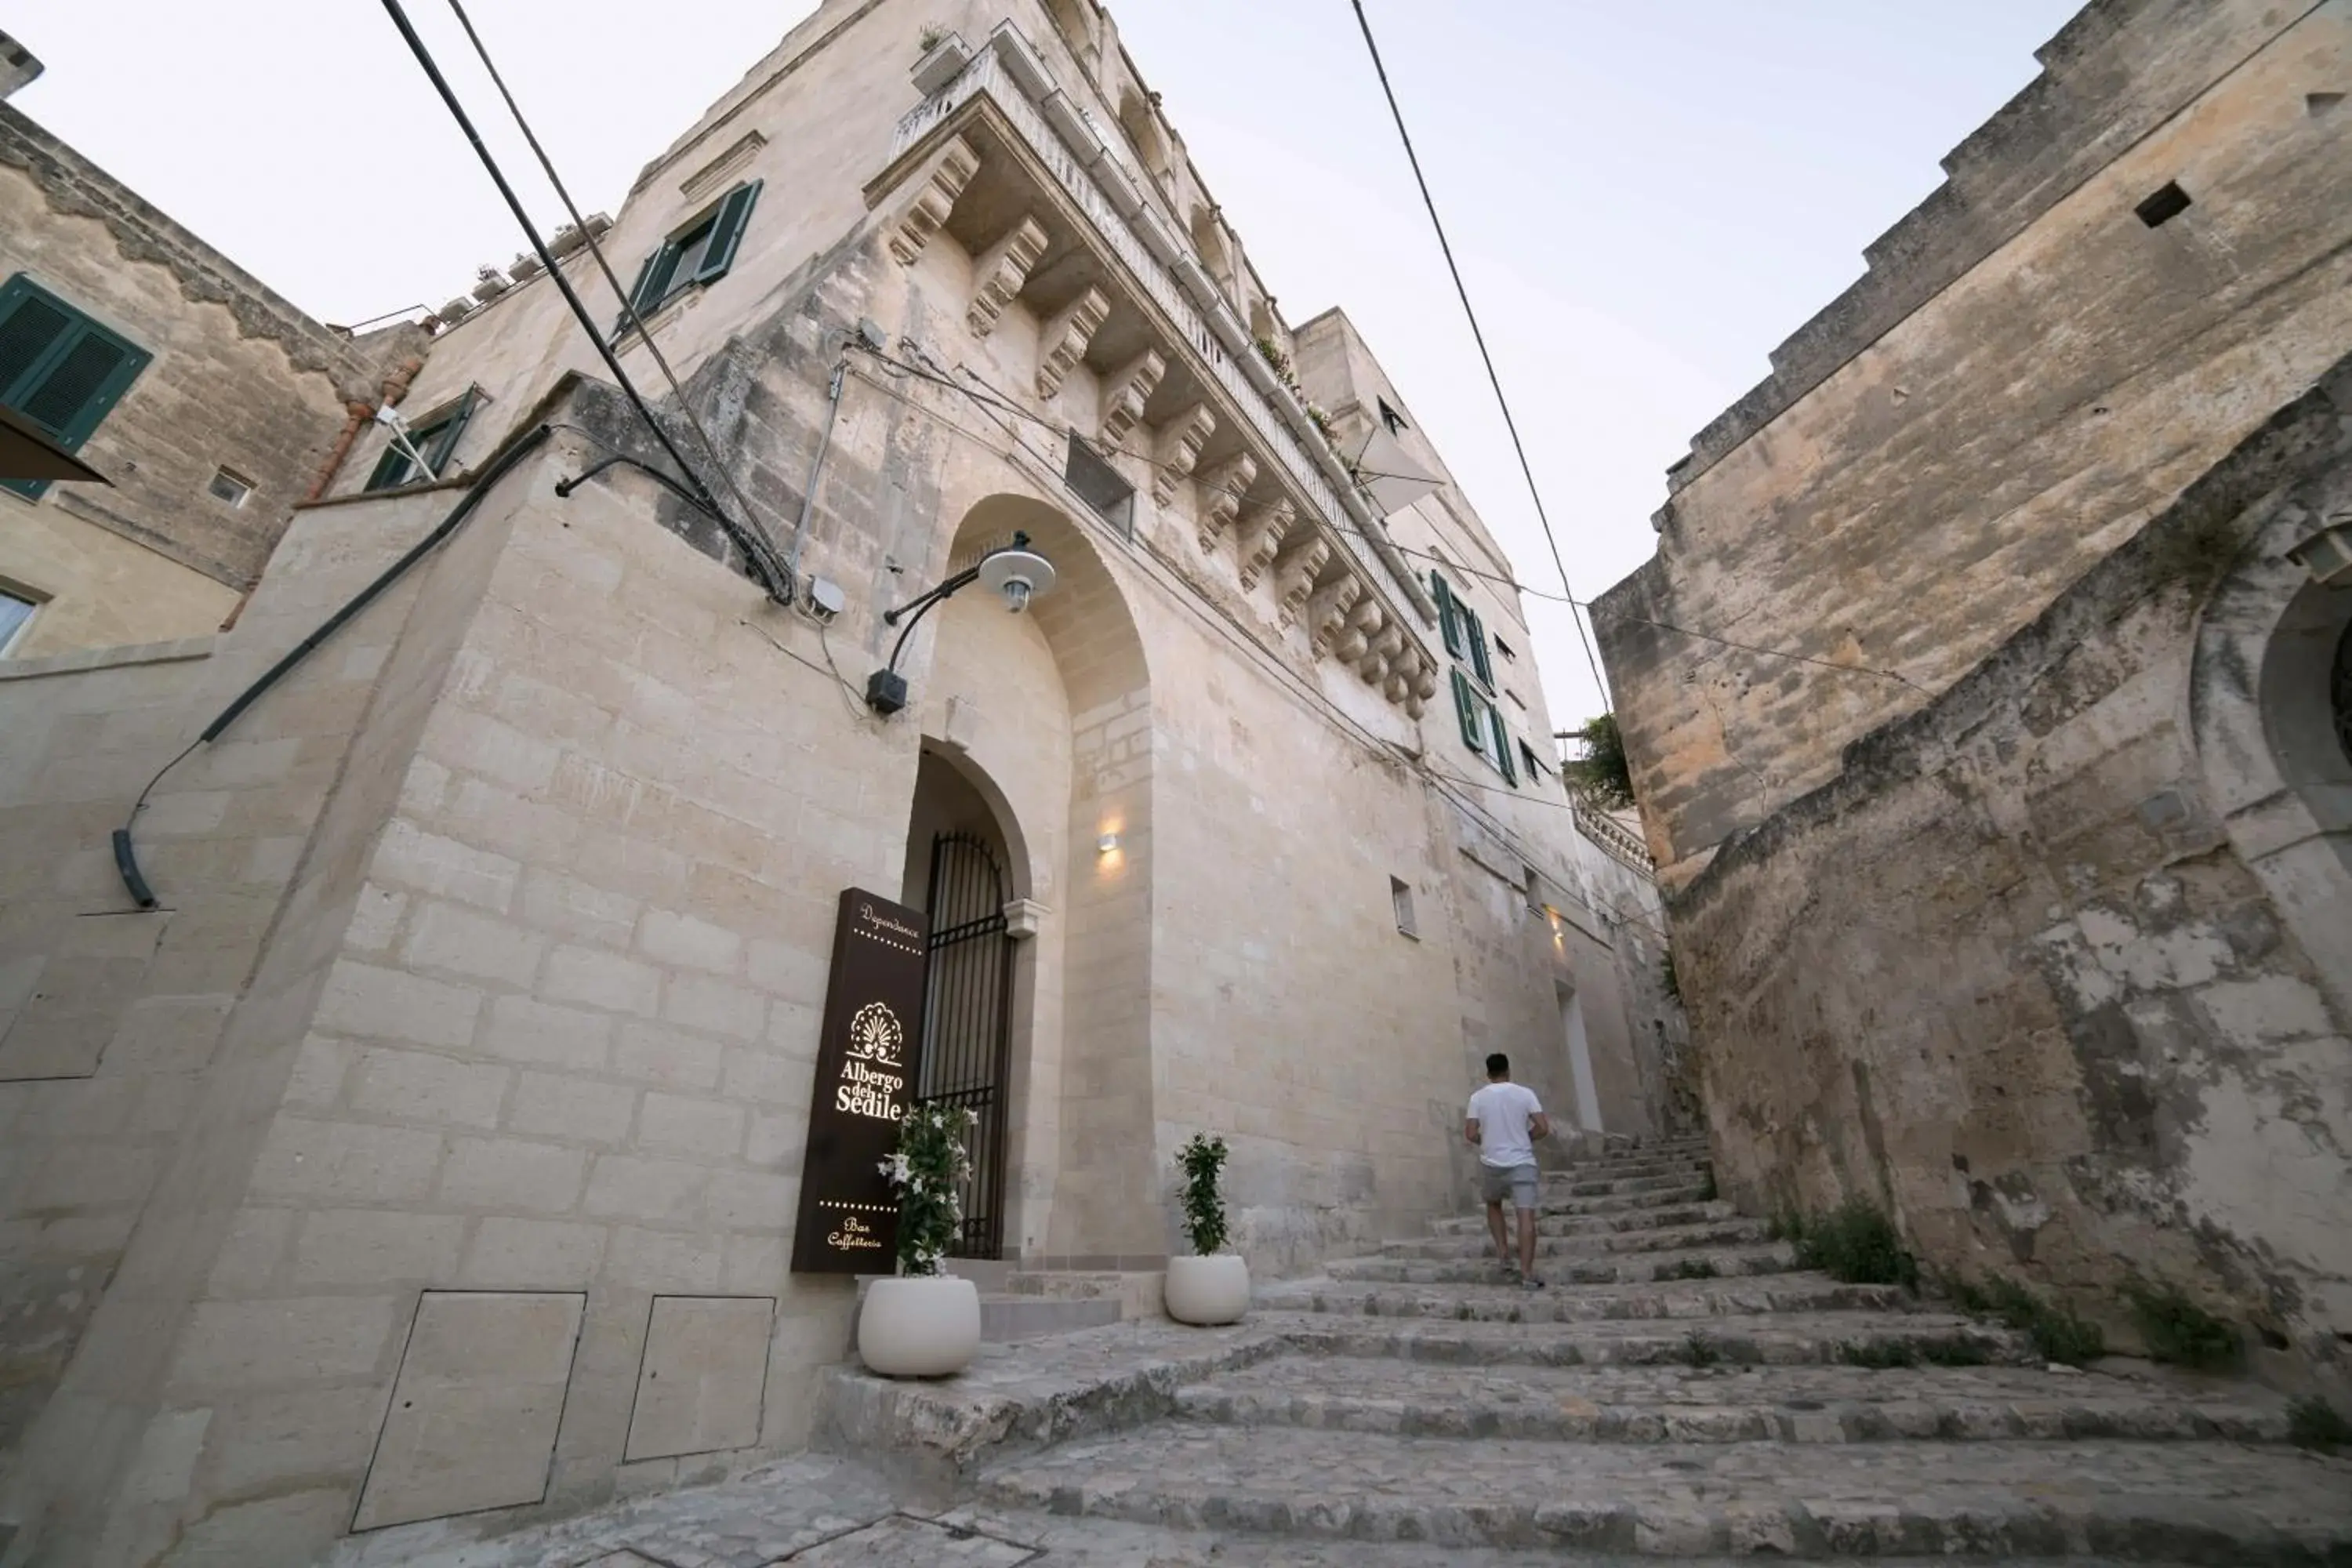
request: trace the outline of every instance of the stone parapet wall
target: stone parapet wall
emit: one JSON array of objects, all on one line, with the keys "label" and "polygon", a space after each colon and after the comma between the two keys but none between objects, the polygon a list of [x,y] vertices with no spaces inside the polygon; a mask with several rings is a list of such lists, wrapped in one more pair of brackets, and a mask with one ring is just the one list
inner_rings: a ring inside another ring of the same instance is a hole
[{"label": "stone parapet wall", "polygon": [[1888,1208],[1929,1269],[1973,1279],[2009,1275],[2063,1299],[2132,1345],[2134,1285],[2176,1289],[2246,1332],[2260,1368],[2285,1382],[2347,1378],[2343,1337],[2352,1331],[2352,1254],[2341,1219],[2352,1203],[2352,978],[2340,959],[2352,867],[2318,826],[2281,833],[2299,790],[2321,786],[2213,739],[2281,725],[2263,647],[2293,606],[2325,601],[2283,552],[2352,497],[2352,385],[2339,366],[1941,699],[1849,748],[1840,776],[1733,840],[1670,905],[1723,1190],[1750,1214],[1823,1210],[1854,1195]]}]

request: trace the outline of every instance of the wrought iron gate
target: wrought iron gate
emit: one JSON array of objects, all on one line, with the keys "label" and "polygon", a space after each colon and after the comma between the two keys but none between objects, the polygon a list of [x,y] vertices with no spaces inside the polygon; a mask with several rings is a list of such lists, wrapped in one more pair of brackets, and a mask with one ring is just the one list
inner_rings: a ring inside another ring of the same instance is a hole
[{"label": "wrought iron gate", "polygon": [[971,1173],[962,1194],[962,1223],[950,1254],[961,1258],[993,1259],[1002,1256],[1013,944],[1003,910],[1010,897],[1003,870],[987,843],[967,835],[940,835],[933,842],[928,905],[930,926],[925,1037],[917,1100],[971,1110],[976,1118],[970,1142]]}]

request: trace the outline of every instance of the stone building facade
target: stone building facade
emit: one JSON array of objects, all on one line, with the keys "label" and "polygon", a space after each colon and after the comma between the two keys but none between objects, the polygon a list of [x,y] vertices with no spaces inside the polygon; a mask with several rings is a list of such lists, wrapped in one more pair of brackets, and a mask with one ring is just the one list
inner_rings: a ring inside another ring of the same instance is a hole
[{"label": "stone building facade", "polygon": [[[1229,1139],[1237,1244],[1263,1273],[1296,1272],[1460,1203],[1462,1099],[1495,1047],[1589,1141],[1658,1130],[1670,1104],[1659,907],[1642,856],[1580,821],[1559,784],[1548,710],[1502,556],[1344,316],[1286,326],[1099,10],[1086,0],[829,0],[646,171],[602,238],[716,451],[672,420],[733,519],[685,500],[541,270],[519,267],[448,308],[404,405],[435,479],[367,428],[281,535],[232,630],[0,668],[0,1229],[10,1266],[0,1324],[0,1562],[300,1563],[353,1531],[490,1528],[811,1442],[814,1371],[846,1353],[854,1283],[788,1271],[837,894],[853,886],[924,904],[948,843],[995,877],[1011,992],[991,1110],[1008,1173],[990,1217],[1002,1256],[1030,1270],[1150,1272],[1174,1245],[1173,1152],[1196,1131]],[[1024,616],[977,588],[945,601],[907,640],[908,707],[882,716],[862,696],[901,634],[881,617],[1018,531],[1058,576]],[[261,675],[412,546],[446,524],[446,537],[215,737],[143,786]],[[1427,472],[1431,489],[1391,510],[1347,466],[1375,432]],[[788,606],[753,582],[746,529],[796,563]],[[155,908],[128,898],[110,838],[128,821]],[[617,345],[639,384],[663,390],[642,335]],[[588,291],[595,268],[573,235],[556,263]]]},{"label": "stone building facade", "polygon": [[[9,105],[0,102],[0,401],[78,451],[109,483],[0,483],[0,657],[21,658],[211,634],[253,585],[299,501],[313,497],[368,414],[421,359],[425,334],[412,326],[357,338],[313,321]],[[26,56],[11,88],[39,68]]]},{"label": "stone building facade", "polygon": [[1948,183],[1870,249],[1867,276],[1775,353],[1773,375],[1711,425],[1671,473],[1657,557],[1603,598],[1596,616],[1650,841],[1662,868],[1710,1122],[1725,1185],[1758,1213],[1864,1196],[1889,1209],[1928,1264],[1963,1276],[2013,1275],[2137,1341],[2133,1298],[2176,1293],[2235,1325],[2259,1364],[2292,1381],[2345,1380],[2352,1312],[2352,591],[2344,579],[2346,364],[2352,331],[2352,6],[2097,0],[2042,51],[2042,76],[1947,159]]}]

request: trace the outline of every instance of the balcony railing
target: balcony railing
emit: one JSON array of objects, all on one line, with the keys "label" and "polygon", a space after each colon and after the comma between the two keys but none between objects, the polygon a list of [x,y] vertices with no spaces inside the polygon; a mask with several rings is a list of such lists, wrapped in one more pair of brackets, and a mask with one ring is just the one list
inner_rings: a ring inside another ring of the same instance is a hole
[{"label": "balcony railing", "polygon": [[[1387,581],[1426,621],[1434,615],[1414,574],[1372,538],[1380,526],[1300,406],[1255,353],[1248,332],[1173,227],[1148,204],[1088,116],[1056,89],[1019,30],[1004,23],[958,76],[899,120],[889,157],[895,162],[967,102],[984,94],[1087,219],[1106,245],[1171,322],[1280,464],[1288,478],[1368,572]],[[1072,151],[1072,140],[1093,146],[1094,158],[1083,163]],[[1054,108],[1066,125],[1058,130],[1032,96]],[[1108,190],[1095,171],[1108,168]]]},{"label": "balcony railing", "polygon": [[1616,860],[1646,878],[1654,878],[1654,863],[1643,838],[1612,817],[1585,802],[1571,796],[1572,820],[1578,832]]}]

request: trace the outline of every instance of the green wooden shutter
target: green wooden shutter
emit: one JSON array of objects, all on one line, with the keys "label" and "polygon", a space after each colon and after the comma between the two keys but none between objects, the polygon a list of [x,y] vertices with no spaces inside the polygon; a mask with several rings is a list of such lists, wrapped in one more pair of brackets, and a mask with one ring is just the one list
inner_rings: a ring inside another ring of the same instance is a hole
[{"label": "green wooden shutter", "polygon": [[1491,690],[1495,686],[1488,649],[1488,640],[1481,618],[1466,606],[1461,606],[1459,612],[1465,622],[1465,633],[1469,647],[1470,658],[1481,685]]},{"label": "green wooden shutter", "polygon": [[419,443],[420,451],[436,478],[447,478],[452,455],[476,407],[478,397],[476,390],[470,387],[459,400],[455,409],[433,429],[430,444]]},{"label": "green wooden shutter", "polygon": [[1453,692],[1460,731],[1465,743],[1474,752],[1482,752],[1484,736],[1483,704],[1475,695],[1465,674],[1458,668],[1450,671]]},{"label": "green wooden shutter", "polygon": [[1501,710],[1488,704],[1486,714],[1491,724],[1495,742],[1494,758],[1507,783],[1515,786],[1517,781],[1510,738]]},{"label": "green wooden shutter", "polygon": [[722,200],[716,214],[713,228],[691,281],[706,285],[725,274],[731,266],[751,212],[763,184],[755,180],[735,188]]},{"label": "green wooden shutter", "polygon": [[[19,275],[0,290],[0,399],[69,452],[79,450],[152,357]],[[0,480],[19,494],[37,499],[47,489],[48,480]]]},{"label": "green wooden shutter", "polygon": [[675,247],[666,241],[646,258],[630,291],[628,310],[625,310],[615,328],[615,335],[629,329],[632,312],[640,318],[649,313],[660,302],[677,256]]},{"label": "green wooden shutter", "polygon": [[1449,584],[1440,573],[1433,571],[1430,575],[1433,593],[1439,608],[1443,639],[1449,653],[1458,658],[1464,652],[1462,632],[1455,601]]}]

